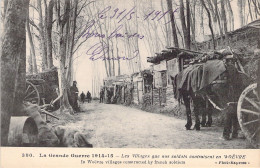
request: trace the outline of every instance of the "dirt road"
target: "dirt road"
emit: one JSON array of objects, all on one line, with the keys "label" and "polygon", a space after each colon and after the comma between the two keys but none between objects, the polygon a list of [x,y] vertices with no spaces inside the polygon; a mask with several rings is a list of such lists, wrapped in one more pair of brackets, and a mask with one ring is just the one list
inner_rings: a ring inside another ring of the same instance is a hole
[{"label": "dirt road", "polygon": [[76,127],[84,132],[88,132],[90,137],[89,142],[93,144],[94,147],[99,148],[169,148],[176,149],[181,148],[210,149],[214,148],[219,149],[223,148],[225,149],[232,148],[236,149],[241,148],[251,148],[248,142],[243,139],[237,139],[229,141],[225,141],[220,139],[222,132],[222,128],[214,126],[210,128],[202,128],[201,131],[189,130],[190,131],[184,130],[185,120],[177,119],[176,118],[163,115],[146,112],[133,108],[127,107],[120,105],[106,104],[102,104],[95,102],[91,103],[86,103],[80,106],[84,112],[78,113],[76,117],[79,120],[75,123],[71,123],[71,126]]}]

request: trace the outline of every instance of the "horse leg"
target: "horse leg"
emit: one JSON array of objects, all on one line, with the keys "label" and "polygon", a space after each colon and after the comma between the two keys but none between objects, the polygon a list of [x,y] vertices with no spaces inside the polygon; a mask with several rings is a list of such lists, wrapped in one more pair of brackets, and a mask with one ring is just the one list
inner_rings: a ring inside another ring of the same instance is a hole
[{"label": "horse leg", "polygon": [[232,130],[232,138],[237,138],[238,137],[238,133],[239,125],[236,110],[237,112],[237,108],[233,106],[232,113],[232,125],[233,129]]},{"label": "horse leg", "polygon": [[188,96],[189,95],[184,94],[183,97],[184,104],[186,109],[187,120],[187,124],[185,125],[186,129],[186,130],[190,130],[190,129],[192,125],[191,113],[190,104],[190,100]]},{"label": "horse leg", "polygon": [[207,108],[208,118],[208,120],[206,124],[207,127],[211,127],[212,123],[212,110],[213,110],[211,106],[209,107],[211,108]]},{"label": "horse leg", "polygon": [[206,126],[206,119],[207,111],[206,110],[208,109],[203,108],[201,109],[202,113],[202,119],[201,126],[204,127]]},{"label": "horse leg", "polygon": [[194,109],[195,123],[195,128],[196,130],[200,130],[200,126],[199,111],[202,109],[201,106],[200,102],[202,102],[198,99],[200,98],[195,98],[193,99]]},{"label": "horse leg", "polygon": [[232,127],[232,117],[233,119],[232,115],[233,115],[231,111],[232,110],[231,108],[233,107],[228,106],[227,109],[224,110],[225,116],[224,127],[223,134],[223,138],[227,140],[230,140],[230,135]]},{"label": "horse leg", "polygon": [[207,100],[206,99],[203,103],[203,107],[201,108],[202,116],[202,120],[201,125],[202,127],[206,127],[207,126],[207,122],[208,108]]}]

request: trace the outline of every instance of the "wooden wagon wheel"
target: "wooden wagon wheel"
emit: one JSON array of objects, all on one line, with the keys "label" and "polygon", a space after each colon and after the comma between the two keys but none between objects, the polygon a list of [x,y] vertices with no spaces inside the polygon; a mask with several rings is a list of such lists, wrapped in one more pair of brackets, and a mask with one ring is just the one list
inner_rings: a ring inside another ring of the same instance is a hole
[{"label": "wooden wagon wheel", "polygon": [[24,102],[31,102],[29,103],[40,105],[40,96],[38,91],[35,85],[34,86],[31,82],[27,81],[26,82],[26,91],[25,95]]},{"label": "wooden wagon wheel", "polygon": [[239,99],[237,109],[238,120],[241,128],[246,137],[249,141],[255,148],[259,148],[260,146],[260,100],[259,96],[256,91],[257,85],[256,83],[248,86],[242,93]]}]

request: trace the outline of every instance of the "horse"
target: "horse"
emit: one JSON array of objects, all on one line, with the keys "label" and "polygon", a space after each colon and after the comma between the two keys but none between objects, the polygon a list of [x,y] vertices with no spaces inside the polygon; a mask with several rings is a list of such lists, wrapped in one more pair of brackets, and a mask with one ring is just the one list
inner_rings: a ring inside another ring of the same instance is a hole
[{"label": "horse", "polygon": [[[190,103],[192,99],[194,109],[193,110],[195,118],[195,124],[194,128],[197,130],[200,130],[200,122],[199,115],[200,111],[205,110],[205,107],[202,106],[206,99],[210,100],[213,106],[219,110],[223,111],[225,114],[225,123],[223,135],[227,137],[231,131],[230,130],[230,123],[234,123],[233,129],[237,129],[237,121],[235,121],[236,113],[236,103],[245,87],[249,85],[249,78],[246,74],[239,72],[234,64],[234,60],[224,59],[226,60],[209,60],[204,63],[196,65],[191,65],[176,75],[171,77],[175,97],[183,99],[186,110],[187,122],[185,126],[187,130],[191,130],[192,123]],[[236,130],[234,130],[234,134],[237,134]],[[229,122],[232,120],[234,122]]]}]

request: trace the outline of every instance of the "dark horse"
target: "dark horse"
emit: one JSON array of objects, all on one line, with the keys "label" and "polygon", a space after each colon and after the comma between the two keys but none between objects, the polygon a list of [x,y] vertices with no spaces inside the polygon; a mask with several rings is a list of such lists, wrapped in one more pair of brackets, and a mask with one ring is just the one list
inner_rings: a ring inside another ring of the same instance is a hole
[{"label": "dark horse", "polygon": [[230,123],[233,123],[233,128],[234,134],[237,134],[236,129],[237,122],[236,115],[236,103],[238,100],[241,93],[245,87],[249,85],[248,78],[245,74],[238,71],[234,64],[233,60],[210,60],[205,63],[191,65],[173,77],[171,75],[175,98],[182,98],[184,102],[186,108],[187,122],[185,126],[187,130],[191,129],[192,123],[190,103],[192,99],[193,105],[193,110],[195,118],[195,126],[196,130],[200,130],[200,124],[199,113],[203,111],[205,115],[205,102],[209,97],[214,106],[225,113],[225,123],[223,136],[224,135],[228,136],[231,132],[232,124],[230,127]]}]

